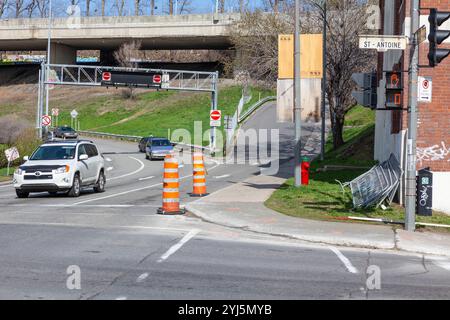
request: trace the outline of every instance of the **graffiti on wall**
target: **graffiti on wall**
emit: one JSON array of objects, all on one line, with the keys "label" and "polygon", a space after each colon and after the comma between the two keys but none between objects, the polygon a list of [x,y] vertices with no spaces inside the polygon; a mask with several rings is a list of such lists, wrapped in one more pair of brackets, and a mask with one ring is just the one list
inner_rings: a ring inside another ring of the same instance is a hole
[{"label": "graffiti on wall", "polygon": [[445,142],[441,141],[441,145],[435,145],[428,147],[417,147],[417,162],[421,164],[425,161],[440,161],[445,160],[450,161],[450,147],[446,146]]}]

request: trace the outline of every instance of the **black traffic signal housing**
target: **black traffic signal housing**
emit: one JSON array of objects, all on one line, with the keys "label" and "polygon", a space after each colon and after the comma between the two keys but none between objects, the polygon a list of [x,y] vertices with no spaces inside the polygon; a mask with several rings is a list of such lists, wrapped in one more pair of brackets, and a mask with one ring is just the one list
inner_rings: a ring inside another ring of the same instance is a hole
[{"label": "black traffic signal housing", "polygon": [[394,72],[386,72],[386,87],[385,85],[386,93],[386,102],[385,107],[389,109],[390,108],[403,108],[403,88],[402,73],[393,71]]},{"label": "black traffic signal housing", "polygon": [[352,92],[352,95],[360,105],[373,109],[377,109],[377,88],[378,86],[377,75],[376,71],[371,73],[354,73],[352,76],[352,80],[357,84],[358,90]]},{"label": "black traffic signal housing", "polygon": [[430,23],[430,30],[428,38],[429,42],[429,52],[428,56],[429,62],[430,67],[434,67],[447,57],[450,53],[450,49],[444,49],[437,47],[446,39],[450,36],[450,30],[439,30],[439,27],[446,21],[450,18],[450,12],[441,12],[434,8],[430,10],[430,14],[428,19]]}]

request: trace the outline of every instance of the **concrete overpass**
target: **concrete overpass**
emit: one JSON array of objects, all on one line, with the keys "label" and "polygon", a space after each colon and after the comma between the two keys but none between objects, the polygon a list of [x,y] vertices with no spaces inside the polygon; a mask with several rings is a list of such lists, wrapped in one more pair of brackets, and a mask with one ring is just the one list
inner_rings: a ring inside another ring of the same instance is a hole
[{"label": "concrete overpass", "polygon": [[[52,63],[60,63],[71,64],[76,61],[76,50],[100,50],[103,61],[111,58],[111,53],[123,43],[134,39],[142,41],[142,49],[148,50],[157,49],[226,49],[230,47],[229,30],[230,25],[240,18],[239,14],[207,14],[205,15],[148,16],[118,17],[83,17],[78,20],[71,18],[57,18],[53,20],[52,37]],[[18,51],[23,50],[47,50],[48,19],[36,19],[12,19],[0,20],[0,50]]]}]

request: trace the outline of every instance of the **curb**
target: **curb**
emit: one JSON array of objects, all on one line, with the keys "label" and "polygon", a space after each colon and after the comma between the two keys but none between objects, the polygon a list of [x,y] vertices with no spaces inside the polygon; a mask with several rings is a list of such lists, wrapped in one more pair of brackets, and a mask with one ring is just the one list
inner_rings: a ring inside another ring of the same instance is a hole
[{"label": "curb", "polygon": [[386,250],[394,252],[396,251],[403,253],[425,255],[434,255],[446,257],[450,257],[450,253],[445,255],[441,252],[436,252],[432,250],[424,250],[416,251],[405,248],[403,245],[399,244],[398,234],[393,230],[394,243],[392,246],[388,246],[368,244],[363,244],[360,242],[351,242],[351,241],[327,239],[313,238],[306,236],[301,236],[293,234],[279,232],[277,233],[273,233],[262,230],[258,230],[253,227],[246,225],[242,225],[217,221],[201,210],[191,206],[196,202],[191,203],[186,205],[186,210],[197,217],[206,222],[225,227],[241,229],[242,230],[271,236],[275,236],[298,240],[320,245],[328,245],[352,248]]}]

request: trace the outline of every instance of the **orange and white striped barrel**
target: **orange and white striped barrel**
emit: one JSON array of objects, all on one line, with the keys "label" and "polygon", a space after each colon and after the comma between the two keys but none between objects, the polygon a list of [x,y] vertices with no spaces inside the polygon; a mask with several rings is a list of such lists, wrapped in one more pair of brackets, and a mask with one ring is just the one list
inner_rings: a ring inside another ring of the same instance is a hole
[{"label": "orange and white striped barrel", "polygon": [[179,163],[177,158],[172,154],[170,154],[165,157],[164,166],[163,189],[163,203],[162,208],[159,208],[158,213],[161,214],[180,214],[185,213],[180,209],[179,178]]},{"label": "orange and white striped barrel", "polygon": [[196,197],[201,197],[207,195],[206,179],[206,172],[203,153],[200,151],[194,151],[192,158],[193,158],[193,191],[191,196]]}]

